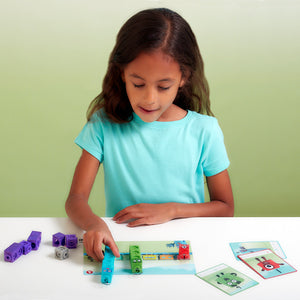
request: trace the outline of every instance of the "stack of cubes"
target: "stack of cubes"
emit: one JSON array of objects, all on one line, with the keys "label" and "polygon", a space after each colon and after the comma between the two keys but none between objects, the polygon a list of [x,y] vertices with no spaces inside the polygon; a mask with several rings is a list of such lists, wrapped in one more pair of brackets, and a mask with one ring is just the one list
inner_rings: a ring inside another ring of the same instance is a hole
[{"label": "stack of cubes", "polygon": [[77,248],[78,240],[77,236],[73,234],[69,235],[64,235],[63,233],[59,232],[55,234],[53,234],[52,239],[52,245],[57,248],[55,252],[55,254],[58,259],[65,259],[69,257],[69,249],[73,249]]},{"label": "stack of cubes", "polygon": [[41,232],[37,231],[32,231],[26,242],[25,240],[19,243],[14,243],[4,250],[4,260],[8,262],[13,262],[23,255],[26,255],[33,250],[38,250],[41,242]]}]

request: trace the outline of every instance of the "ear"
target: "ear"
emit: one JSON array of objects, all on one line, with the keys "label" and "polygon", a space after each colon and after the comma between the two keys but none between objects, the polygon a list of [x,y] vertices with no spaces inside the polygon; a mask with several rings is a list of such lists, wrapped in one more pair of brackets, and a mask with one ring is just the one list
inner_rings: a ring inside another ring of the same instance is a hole
[{"label": "ear", "polygon": [[125,79],[124,70],[121,70],[121,78],[124,83],[125,83]]},{"label": "ear", "polygon": [[180,88],[184,86],[185,82],[185,80],[183,79],[181,79],[179,87],[180,87]]},{"label": "ear", "polygon": [[179,86],[181,89],[183,87],[186,82],[186,81],[185,77],[182,76]]},{"label": "ear", "polygon": [[181,78],[179,86],[181,88],[185,85],[188,80],[189,80],[190,76],[191,75],[189,70],[185,70],[185,68],[182,72]]}]

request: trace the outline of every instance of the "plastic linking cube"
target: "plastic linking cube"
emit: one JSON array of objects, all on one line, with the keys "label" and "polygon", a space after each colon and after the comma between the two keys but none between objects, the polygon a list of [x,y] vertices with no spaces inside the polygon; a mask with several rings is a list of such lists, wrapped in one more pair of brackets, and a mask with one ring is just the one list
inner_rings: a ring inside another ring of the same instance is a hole
[{"label": "plastic linking cube", "polygon": [[41,238],[41,232],[36,231],[32,231],[30,235],[27,240],[27,241],[31,243],[32,249],[33,250],[38,250],[39,246],[40,246]]},{"label": "plastic linking cube", "polygon": [[57,233],[52,236],[52,244],[54,247],[58,247],[66,245],[65,244],[65,235],[63,233],[59,232]]},{"label": "plastic linking cube", "polygon": [[131,267],[132,273],[137,274],[141,274],[142,272],[142,258],[140,252],[139,246],[137,245],[131,245],[129,248],[129,255]]},{"label": "plastic linking cube", "polygon": [[23,249],[21,244],[19,243],[13,243],[13,244],[8,247],[8,248],[4,250],[4,260],[8,262],[13,262],[20,257],[23,253]]},{"label": "plastic linking cube", "polygon": [[32,251],[32,246],[31,242],[27,241],[23,241],[19,244],[22,246],[23,255],[27,255],[28,253]]},{"label": "plastic linking cube", "polygon": [[70,249],[74,249],[77,248],[78,241],[78,237],[77,239],[76,235],[66,235],[65,238],[65,243],[66,247]]},{"label": "plastic linking cube", "polygon": [[25,240],[19,243],[14,243],[4,250],[4,260],[8,262],[13,262],[23,255],[26,255],[33,250],[37,250],[39,248],[41,241],[41,232],[36,231],[32,231],[26,242]]},{"label": "plastic linking cube", "polygon": [[179,244],[179,248],[178,259],[181,260],[189,260],[190,258],[189,246],[190,245],[181,243]]},{"label": "plastic linking cube", "polygon": [[76,235],[73,234],[69,235],[65,235],[62,233],[58,232],[52,236],[52,244],[55,248],[56,247],[64,246],[70,249],[74,249],[77,248],[78,243],[78,239]]},{"label": "plastic linking cube", "polygon": [[114,270],[114,265],[115,257],[112,252],[110,248],[107,246],[105,246],[105,254],[102,263],[101,282],[104,284],[109,284],[111,283]]},{"label": "plastic linking cube", "polygon": [[69,249],[64,246],[59,246],[59,247],[55,249],[55,254],[56,258],[61,259],[61,260],[65,259],[69,257]]}]

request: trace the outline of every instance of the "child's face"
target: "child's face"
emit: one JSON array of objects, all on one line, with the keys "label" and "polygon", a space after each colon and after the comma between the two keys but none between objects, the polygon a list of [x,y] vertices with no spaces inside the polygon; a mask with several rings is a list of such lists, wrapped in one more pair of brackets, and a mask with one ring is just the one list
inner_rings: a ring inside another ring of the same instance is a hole
[{"label": "child's face", "polygon": [[125,83],[128,97],[133,110],[144,122],[162,121],[171,121],[176,119],[173,102],[177,94],[178,90],[184,83],[179,65],[174,59],[160,51],[156,51],[152,53],[142,53],[125,67],[122,76]]}]

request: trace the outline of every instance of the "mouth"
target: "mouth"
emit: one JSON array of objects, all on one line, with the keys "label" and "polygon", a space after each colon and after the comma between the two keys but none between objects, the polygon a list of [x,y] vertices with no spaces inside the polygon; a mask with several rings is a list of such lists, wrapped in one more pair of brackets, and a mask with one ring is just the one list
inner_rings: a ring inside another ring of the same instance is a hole
[{"label": "mouth", "polygon": [[158,109],[148,109],[141,107],[138,108],[143,112],[148,114],[158,111]]}]

